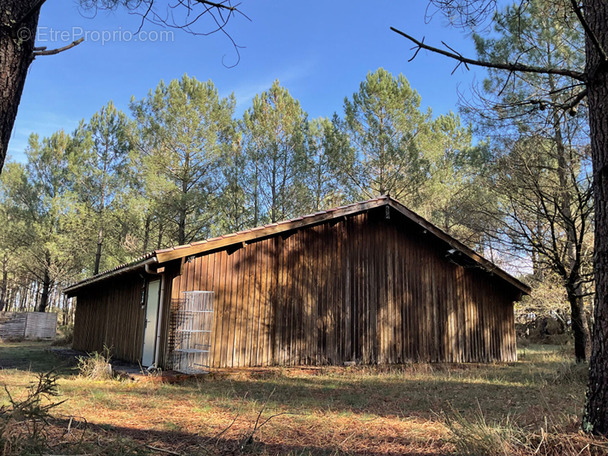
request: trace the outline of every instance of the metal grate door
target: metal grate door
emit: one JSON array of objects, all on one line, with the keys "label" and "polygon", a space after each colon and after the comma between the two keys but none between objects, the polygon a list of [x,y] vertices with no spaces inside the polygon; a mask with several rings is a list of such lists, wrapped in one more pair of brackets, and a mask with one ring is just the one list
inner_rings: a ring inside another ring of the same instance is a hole
[{"label": "metal grate door", "polygon": [[183,293],[175,312],[173,326],[174,330],[171,360],[173,370],[188,374],[205,373],[209,371],[212,338],[213,320],[213,309],[214,293],[209,291],[192,291]]}]

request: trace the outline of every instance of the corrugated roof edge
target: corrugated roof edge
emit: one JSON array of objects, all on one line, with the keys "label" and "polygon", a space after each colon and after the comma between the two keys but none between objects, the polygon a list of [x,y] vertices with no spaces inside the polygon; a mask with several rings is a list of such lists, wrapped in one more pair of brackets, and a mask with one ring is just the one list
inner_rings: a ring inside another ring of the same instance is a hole
[{"label": "corrugated roof edge", "polygon": [[530,293],[530,287],[446,233],[396,200],[386,195],[376,198],[343,206],[275,223],[269,224],[205,240],[153,251],[146,254],[132,262],[121,265],[90,278],[83,280],[64,289],[64,293],[73,296],[77,290],[119,274],[123,273],[142,267],[149,262],[161,263],[204,252],[228,247],[232,245],[278,234],[290,230],[312,225],[343,216],[365,211],[380,206],[389,205],[411,220],[442,240],[463,253],[489,272],[494,273],[524,293]]},{"label": "corrugated roof edge", "polygon": [[[316,217],[340,210],[352,209],[367,203],[389,199],[386,195],[373,199],[355,203],[330,209],[313,214],[306,215],[287,220],[277,223],[272,223],[233,233],[190,243],[152,251],[147,253],[131,262],[125,263],[108,270],[102,272],[95,276],[84,279],[65,288],[63,292],[69,295],[73,295],[76,290],[109,278],[113,276],[133,270],[134,268],[143,267],[147,260],[155,258],[156,262],[165,262],[170,260],[159,260],[157,257],[173,253],[177,258],[191,255],[191,253],[184,253],[184,249],[196,248],[205,251],[218,248],[217,243],[229,239],[230,241],[226,246],[242,242],[241,237],[248,236],[252,234],[256,237],[266,237],[265,230],[276,228],[280,223],[283,225],[294,222],[300,222],[307,218],[305,225],[315,224],[316,220],[310,220],[311,217]],[[280,232],[294,228],[282,226]]]},{"label": "corrugated roof edge", "polygon": [[470,258],[481,266],[486,272],[494,273],[519,289],[524,293],[528,294],[532,291],[528,285],[516,278],[492,262],[465,245],[416,213],[412,211],[395,199],[389,198],[388,204],[417,224],[427,230]]},{"label": "corrugated roof edge", "polygon": [[149,263],[156,263],[157,261],[154,252],[150,252],[133,261],[119,265],[114,268],[104,271],[96,275],[80,281],[69,286],[63,289],[63,293],[68,295],[70,297],[74,295],[74,291],[85,286],[88,286],[113,276],[125,273],[143,267]]}]

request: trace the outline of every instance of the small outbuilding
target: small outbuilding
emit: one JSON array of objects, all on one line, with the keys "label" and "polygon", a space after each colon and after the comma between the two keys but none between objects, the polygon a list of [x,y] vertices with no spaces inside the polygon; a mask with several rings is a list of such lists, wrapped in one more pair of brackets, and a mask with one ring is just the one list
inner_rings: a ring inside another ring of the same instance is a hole
[{"label": "small outbuilding", "polygon": [[352,363],[453,362],[507,362],[517,360],[513,304],[529,291],[529,287],[390,197],[382,197],[179,247],[153,251],[137,260],[68,287],[64,293],[77,299],[73,349],[98,352],[108,345],[117,359],[187,372],[211,368],[280,365],[311,365]]}]

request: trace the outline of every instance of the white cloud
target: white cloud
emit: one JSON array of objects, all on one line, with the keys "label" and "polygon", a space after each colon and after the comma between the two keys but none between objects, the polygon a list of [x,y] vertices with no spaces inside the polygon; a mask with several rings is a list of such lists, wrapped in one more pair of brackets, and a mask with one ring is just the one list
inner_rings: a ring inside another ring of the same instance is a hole
[{"label": "white cloud", "polygon": [[311,75],[315,69],[317,59],[313,58],[307,58],[299,61],[295,64],[283,70],[277,71],[271,70],[269,74],[265,75],[257,80],[240,86],[233,91],[236,99],[236,103],[237,111],[244,111],[247,106],[249,106],[253,98],[258,94],[269,89],[274,81],[278,79],[281,85],[289,89],[290,85]]}]

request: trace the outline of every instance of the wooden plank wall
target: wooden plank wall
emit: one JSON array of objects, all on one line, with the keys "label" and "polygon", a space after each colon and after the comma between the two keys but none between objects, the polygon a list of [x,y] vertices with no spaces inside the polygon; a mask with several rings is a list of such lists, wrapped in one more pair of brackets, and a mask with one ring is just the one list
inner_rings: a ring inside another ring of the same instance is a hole
[{"label": "wooden plank wall", "polygon": [[27,321],[27,313],[23,312],[0,312],[0,340],[22,339],[25,338],[25,332]]},{"label": "wooden plank wall", "polygon": [[400,215],[392,211],[390,220],[385,220],[385,208],[372,211],[258,241],[232,252],[224,250],[203,255],[184,265],[183,272],[172,279],[171,298],[174,307],[183,291],[204,290],[215,292],[215,318],[212,367],[226,367],[313,364],[341,364],[347,361],[367,363],[398,363],[410,361],[453,362],[514,361],[516,357],[513,306],[516,290],[477,268],[466,268],[446,260],[446,246]]},{"label": "wooden plank wall", "polygon": [[103,350],[104,345],[111,348],[113,356],[118,359],[133,362],[141,361],[145,314],[141,304],[144,287],[144,281],[137,272],[119,276],[102,284],[89,287],[78,293],[75,319],[73,349],[90,352]]},{"label": "wooden plank wall", "polygon": [[45,339],[50,340],[55,339],[57,326],[57,314],[49,312],[27,312],[27,320],[24,333],[25,335],[25,339],[33,340],[40,339]]},{"label": "wooden plank wall", "polygon": [[42,339],[51,340],[56,337],[57,314],[49,312],[0,312],[0,340],[20,339],[33,340]]}]

